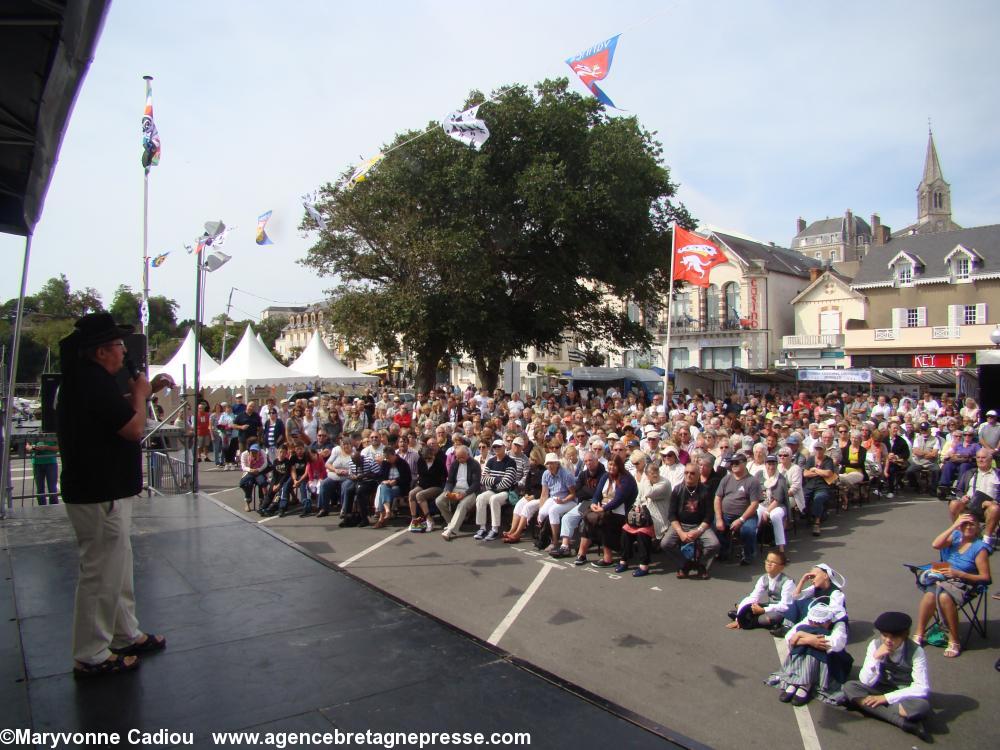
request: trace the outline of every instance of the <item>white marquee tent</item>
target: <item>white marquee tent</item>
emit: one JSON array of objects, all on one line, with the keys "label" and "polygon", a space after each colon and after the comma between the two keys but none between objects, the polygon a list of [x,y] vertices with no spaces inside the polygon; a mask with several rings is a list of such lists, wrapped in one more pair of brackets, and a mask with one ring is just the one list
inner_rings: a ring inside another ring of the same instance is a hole
[{"label": "white marquee tent", "polygon": [[213,388],[303,384],[310,380],[310,376],[280,364],[257,338],[249,324],[240,342],[227,359],[212,372],[200,379],[200,385]]},{"label": "white marquee tent", "polygon": [[[162,373],[170,375],[179,387],[185,381],[190,386],[193,382],[195,358],[195,346],[193,326],[188,332],[184,340],[172,358],[165,365],[149,365],[149,378]],[[220,365],[206,353],[203,347],[200,347],[200,360],[199,365],[201,369],[200,375],[203,379],[207,374],[215,370]]]},{"label": "white marquee tent", "polygon": [[377,381],[377,377],[356,372],[339,361],[323,340],[319,332],[315,330],[308,345],[290,367],[294,370],[308,375],[311,380],[318,380],[331,383],[348,384],[367,383]]}]

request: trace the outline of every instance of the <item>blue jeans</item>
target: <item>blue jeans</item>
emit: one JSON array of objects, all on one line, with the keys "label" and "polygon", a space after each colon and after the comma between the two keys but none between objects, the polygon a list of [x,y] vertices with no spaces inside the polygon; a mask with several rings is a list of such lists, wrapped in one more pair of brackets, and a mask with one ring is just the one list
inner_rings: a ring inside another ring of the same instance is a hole
[{"label": "blue jeans", "polygon": [[401,489],[397,486],[389,486],[380,483],[378,486],[375,508],[377,512],[381,512],[384,505],[386,510],[390,510],[393,500],[401,495]]},{"label": "blue jeans", "polygon": [[224,445],[224,440],[216,431],[212,436],[213,458],[215,465],[219,466],[223,466],[225,462]]},{"label": "blue jeans", "polygon": [[321,482],[318,497],[318,507],[320,510],[329,509],[332,497],[341,498],[341,486],[346,481],[350,481],[340,478],[336,478],[328,477]]},{"label": "blue jeans", "polygon": [[[37,465],[33,466],[33,471],[36,488],[37,498],[38,505],[55,504],[59,503],[57,491],[58,467],[57,463],[54,463]],[[46,493],[46,484],[48,488]]]},{"label": "blue jeans", "polygon": [[804,499],[807,513],[816,523],[825,520],[825,506],[830,497],[830,489],[825,486],[818,489],[805,488],[804,493]]},{"label": "blue jeans", "polygon": [[[742,523],[739,529],[740,539],[743,545],[744,559],[751,561],[755,558],[757,545],[756,541],[758,526],[758,518],[755,513],[751,518]],[[735,515],[723,514],[723,519],[725,531],[719,538],[727,551],[730,543],[729,536],[729,532],[733,522],[741,515]]]}]

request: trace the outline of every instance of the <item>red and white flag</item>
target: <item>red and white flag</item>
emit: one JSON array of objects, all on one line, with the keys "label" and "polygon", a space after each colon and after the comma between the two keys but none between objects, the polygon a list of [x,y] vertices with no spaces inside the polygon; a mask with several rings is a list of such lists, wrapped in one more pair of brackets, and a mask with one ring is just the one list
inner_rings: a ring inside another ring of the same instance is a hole
[{"label": "red and white flag", "polygon": [[717,245],[702,237],[679,227],[674,226],[674,238],[673,279],[677,281],[685,281],[701,287],[709,287],[709,272],[713,267],[727,262],[727,257]]}]

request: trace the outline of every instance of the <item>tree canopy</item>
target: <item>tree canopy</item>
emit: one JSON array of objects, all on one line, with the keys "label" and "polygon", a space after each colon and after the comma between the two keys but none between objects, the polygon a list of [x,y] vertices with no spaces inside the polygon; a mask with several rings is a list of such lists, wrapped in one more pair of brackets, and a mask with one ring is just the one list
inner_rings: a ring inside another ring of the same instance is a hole
[{"label": "tree canopy", "polygon": [[[693,224],[685,209],[671,201],[675,191],[658,144],[634,117],[610,117],[596,100],[569,91],[567,79],[539,82],[533,92],[523,85],[507,86],[487,101],[480,92],[471,93],[464,107],[482,103],[478,113],[490,128],[490,138],[478,152],[451,139],[435,123],[425,136],[416,131],[399,133],[386,149],[414,140],[389,154],[365,180],[349,191],[340,183],[323,186],[317,206],[329,224],[302,263],[339,280],[331,292],[330,317],[333,327],[358,343],[394,346],[397,336],[418,361],[418,388],[432,385],[438,362],[448,354],[464,351],[473,356],[482,383],[495,386],[501,361],[530,347],[547,348],[560,344],[567,331],[617,347],[648,347],[652,339],[640,322],[628,319],[627,301],[648,309],[662,306],[669,283],[669,223],[676,220],[684,226]],[[307,215],[301,228],[317,228]]]}]

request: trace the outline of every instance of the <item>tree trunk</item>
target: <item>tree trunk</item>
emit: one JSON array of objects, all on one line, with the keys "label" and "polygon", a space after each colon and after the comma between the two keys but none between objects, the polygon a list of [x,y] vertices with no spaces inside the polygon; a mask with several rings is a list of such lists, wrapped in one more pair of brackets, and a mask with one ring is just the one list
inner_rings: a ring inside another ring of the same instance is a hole
[{"label": "tree trunk", "polygon": [[500,374],[500,358],[497,356],[485,356],[477,355],[474,359],[478,378],[481,386],[486,389],[488,393],[492,393],[497,387]]},{"label": "tree trunk", "polygon": [[438,365],[445,352],[443,348],[426,346],[416,355],[415,382],[414,386],[417,393],[428,393],[436,385]]}]

